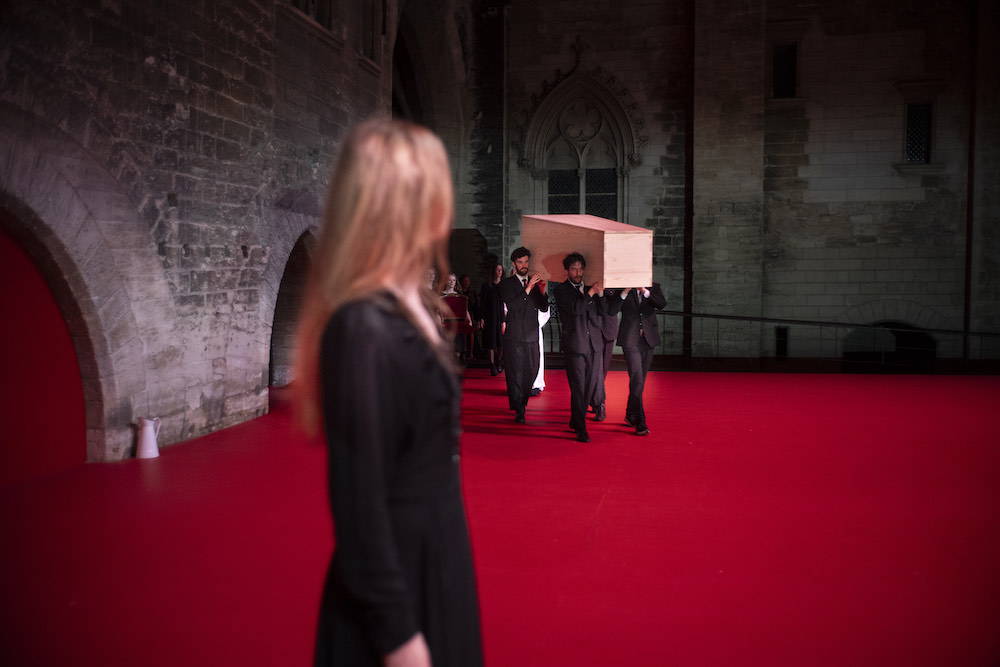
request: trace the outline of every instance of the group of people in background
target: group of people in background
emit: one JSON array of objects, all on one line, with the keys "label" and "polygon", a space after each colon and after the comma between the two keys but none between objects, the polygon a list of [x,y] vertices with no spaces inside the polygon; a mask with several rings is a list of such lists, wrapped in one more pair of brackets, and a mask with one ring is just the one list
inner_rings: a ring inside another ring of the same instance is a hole
[{"label": "group of people in background", "polygon": [[558,308],[565,367],[571,392],[570,428],[580,442],[590,442],[586,416],[592,411],[594,422],[607,419],[605,382],[615,343],[622,347],[629,376],[629,392],[625,420],[640,435],[649,435],[642,398],[645,382],[659,338],[656,311],[665,307],[666,301],[659,285],[620,289],[605,289],[600,282],[585,284],[586,259],[579,253],[571,253],[562,260],[567,280],[549,285],[530,269],[531,251],[520,246],[511,253],[511,275],[507,277],[501,264],[493,266],[490,280],[483,286],[479,302],[483,347],[488,353],[492,376],[505,371],[509,407],[517,423],[525,423],[527,402],[544,387],[542,329],[549,316],[550,295]]}]

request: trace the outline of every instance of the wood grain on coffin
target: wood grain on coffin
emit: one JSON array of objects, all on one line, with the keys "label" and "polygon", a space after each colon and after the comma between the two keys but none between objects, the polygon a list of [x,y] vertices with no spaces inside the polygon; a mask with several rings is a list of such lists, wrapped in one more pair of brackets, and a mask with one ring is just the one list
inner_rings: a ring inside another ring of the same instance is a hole
[{"label": "wood grain on coffin", "polygon": [[544,280],[561,281],[567,279],[562,264],[564,256],[577,251],[586,258],[585,280],[589,284],[602,280],[605,287],[626,287],[649,286],[652,281],[652,230],[589,215],[524,215],[522,219],[522,245],[532,251],[531,270],[540,274]]}]

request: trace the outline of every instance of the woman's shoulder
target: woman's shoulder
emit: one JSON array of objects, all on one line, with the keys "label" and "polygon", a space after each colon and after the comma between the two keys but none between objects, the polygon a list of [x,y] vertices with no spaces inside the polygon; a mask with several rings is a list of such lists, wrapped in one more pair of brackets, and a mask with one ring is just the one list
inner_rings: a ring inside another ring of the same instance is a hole
[{"label": "woman's shoulder", "polygon": [[399,332],[412,327],[402,313],[398,303],[391,295],[378,293],[364,298],[350,301],[341,306],[331,317],[326,326],[325,337],[372,339],[390,335],[398,335]]}]

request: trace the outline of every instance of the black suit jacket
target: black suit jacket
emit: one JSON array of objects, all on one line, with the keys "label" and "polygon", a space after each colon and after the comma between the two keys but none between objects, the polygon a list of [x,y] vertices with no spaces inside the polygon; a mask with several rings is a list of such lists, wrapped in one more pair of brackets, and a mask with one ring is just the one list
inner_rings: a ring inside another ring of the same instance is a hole
[{"label": "black suit jacket", "polygon": [[498,285],[498,290],[501,298],[507,309],[506,319],[505,340],[520,342],[538,342],[539,331],[538,316],[539,311],[545,312],[549,309],[548,297],[539,290],[537,285],[531,289],[531,293],[527,295],[519,278],[516,274],[503,279]]},{"label": "black suit jacket", "polygon": [[[600,326],[603,338],[607,341],[612,341],[616,340],[619,330],[619,324],[618,313],[620,309],[614,308],[614,301],[608,298],[609,292],[605,291],[605,296],[601,298],[606,304],[607,313],[601,317],[601,324]],[[614,297],[620,301],[619,295],[615,292]]]},{"label": "black suit jacket", "polygon": [[[562,350],[577,354],[585,354],[589,352],[603,349],[602,318],[608,311],[604,298],[597,296],[592,297],[580,291],[570,280],[552,285],[553,294],[559,311],[559,316],[562,328]],[[590,288],[585,286],[585,292]]]},{"label": "black suit jacket", "polygon": [[617,298],[620,302],[621,319],[617,342],[622,347],[633,347],[639,344],[641,330],[642,336],[651,347],[657,347],[660,343],[656,311],[665,307],[666,300],[658,283],[654,283],[649,288],[650,294],[649,298],[638,299],[635,289],[630,291],[625,299],[621,301],[621,289],[613,296],[609,295],[605,298]]}]

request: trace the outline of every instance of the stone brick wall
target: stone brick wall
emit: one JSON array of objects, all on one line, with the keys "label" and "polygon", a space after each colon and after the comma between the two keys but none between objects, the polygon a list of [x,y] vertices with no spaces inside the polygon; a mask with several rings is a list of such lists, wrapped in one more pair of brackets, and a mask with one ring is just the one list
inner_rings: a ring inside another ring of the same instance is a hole
[{"label": "stone brick wall", "polygon": [[[692,307],[694,312],[730,315],[760,316],[764,275],[761,267],[763,208],[765,40],[765,2],[757,1],[742,3],[696,3],[693,175],[694,179]],[[754,356],[757,341],[749,338],[744,326],[726,321],[694,320],[692,350],[693,356]]]},{"label": "stone brick wall", "polygon": [[[969,16],[962,1],[896,11],[886,3],[845,2],[786,13],[778,2],[769,7],[768,21],[801,20],[799,91],[795,100],[768,100],[765,115],[765,232],[763,248],[763,315],[770,317],[869,324],[892,320],[923,328],[961,329],[964,290],[966,157],[970,52],[967,47]],[[906,102],[914,95],[935,102],[932,165],[905,165]],[[790,351],[795,356],[836,356],[835,342],[851,332],[846,326],[824,344],[804,330],[791,336]],[[774,343],[765,339],[761,353],[768,354]],[[953,356],[955,348],[938,350]]]},{"label": "stone brick wall", "polygon": [[[285,264],[298,238],[316,225],[332,160],[345,128],[374,113],[387,111],[391,78],[386,56],[392,46],[380,39],[375,59],[360,57],[356,5],[335,3],[334,30],[324,29],[282,1],[222,1],[209,3],[13,2],[4,18],[0,146],[0,203],[22,223],[18,234],[32,236],[51,254],[63,275],[48,277],[67,286],[81,309],[77,339],[88,404],[88,458],[109,461],[129,455],[138,416],[162,418],[161,445],[259,416],[267,409],[268,364],[273,312]],[[389,3],[389,26],[394,27],[395,3]]]}]

